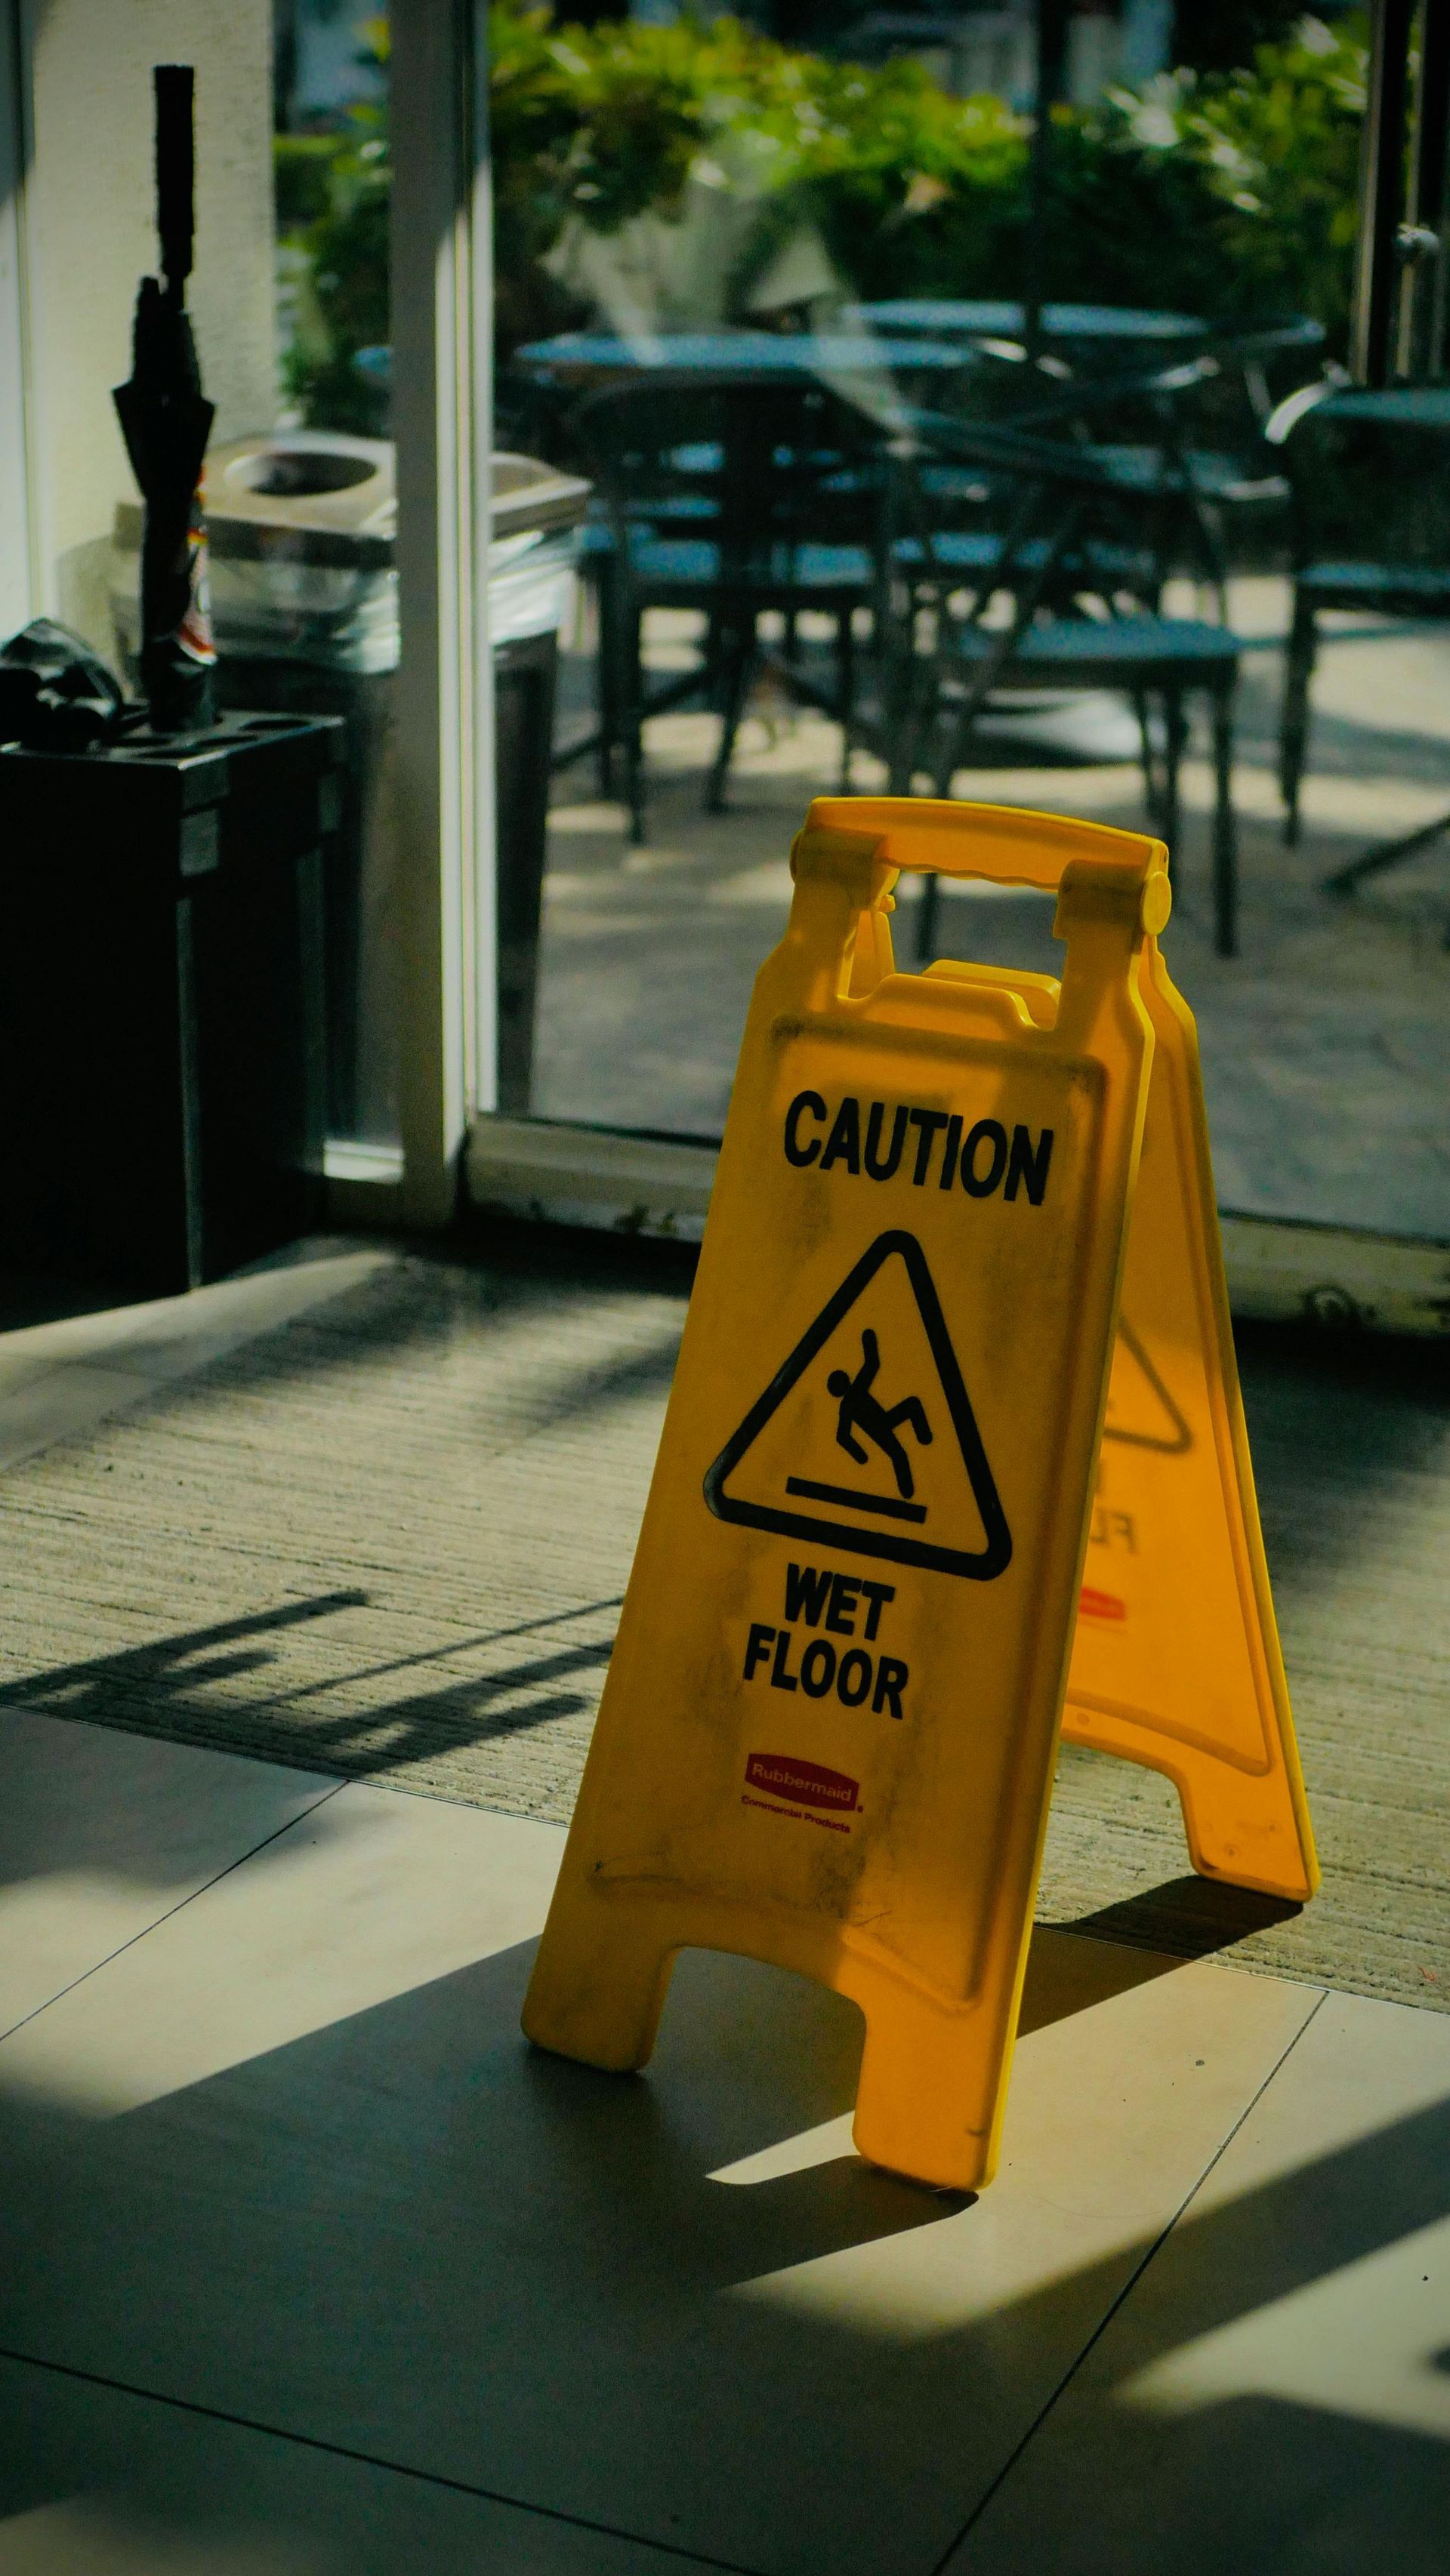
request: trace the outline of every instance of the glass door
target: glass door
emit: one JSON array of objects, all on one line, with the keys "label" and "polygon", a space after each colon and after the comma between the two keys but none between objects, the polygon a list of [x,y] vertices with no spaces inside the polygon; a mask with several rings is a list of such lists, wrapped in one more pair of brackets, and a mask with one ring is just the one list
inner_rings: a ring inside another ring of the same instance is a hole
[{"label": "glass door", "polygon": [[[1034,13],[901,19],[763,6],[745,23],[657,0],[570,15],[498,1],[490,23],[497,437],[591,486],[559,612],[548,831],[526,1112],[553,1130],[533,1175],[518,1136],[474,1145],[475,1189],[523,1205],[545,1171],[632,1166],[618,1139],[718,1139],[751,981],[787,914],[789,842],[813,794],[891,785],[1155,827],[1173,846],[1172,967],[1198,1014],[1230,1259],[1259,1258],[1261,1223],[1434,1244],[1449,1240],[1450,839],[1431,830],[1450,800],[1443,395],[1387,424],[1320,407],[1344,382],[1366,65],[1364,27],[1352,12],[1286,20],[1271,46],[1241,63],[1161,9],[1070,12],[1046,152],[1033,139]],[[904,898],[898,951],[1056,964],[1047,906],[1029,895],[960,888]],[[1094,466],[1093,509],[1032,600],[1029,555],[1057,542],[1040,512],[1015,563],[1005,553],[1035,440]],[[1172,685],[1092,685],[1101,639],[1069,630],[1137,616],[1164,627]],[[1053,624],[1064,650],[1039,688],[1017,654],[964,717],[960,666],[980,635]],[[1314,570],[1347,554],[1365,570],[1316,589]],[[911,656],[909,741],[900,726],[902,650]],[[1365,852],[1423,831],[1399,856],[1363,867]],[[1295,148],[1275,139],[1288,95]]]},{"label": "glass door", "polygon": [[273,419],[247,437],[218,444],[210,461],[208,495],[222,685],[231,704],[325,710],[346,724],[342,827],[327,890],[331,1173],[358,1181],[399,1178],[402,1166],[399,1079],[401,940],[397,878],[397,692],[401,645],[396,557],[397,481],[392,428],[390,50],[387,15],[346,0],[274,0],[272,173],[276,234],[277,395]]},{"label": "glass door", "polygon": [[22,109],[18,78],[19,47],[12,0],[0,8],[0,640],[28,622],[32,591],[32,557],[25,407],[25,311],[21,203],[23,156]]}]

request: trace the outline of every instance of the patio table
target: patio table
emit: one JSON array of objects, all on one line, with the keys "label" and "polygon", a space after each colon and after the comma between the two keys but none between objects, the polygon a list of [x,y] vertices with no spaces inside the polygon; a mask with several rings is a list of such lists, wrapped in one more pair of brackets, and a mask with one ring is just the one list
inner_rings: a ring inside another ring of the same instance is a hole
[{"label": "patio table", "polygon": [[[1018,299],[904,298],[869,303],[852,308],[851,319],[869,330],[957,339],[985,336],[1020,338],[1027,324],[1027,307]],[[1209,336],[1211,325],[1200,317],[1174,312],[1106,305],[1063,302],[1042,305],[1037,327],[1047,341],[1077,341],[1089,344],[1194,341]]]},{"label": "patio table", "polygon": [[[1175,312],[1117,306],[1062,302],[1042,306],[1036,322],[1045,353],[1059,370],[1065,355],[1111,370],[1125,365],[1171,362],[1173,358],[1211,354],[1242,370],[1262,370],[1267,360],[1318,354],[1326,338],[1324,325],[1311,316],[1288,314],[1224,321]],[[909,298],[850,307],[847,319],[863,329],[880,331],[898,340],[912,335],[969,345],[997,340],[1021,342],[1028,328],[1028,308],[1016,300]],[[1263,418],[1270,402],[1266,386],[1261,397],[1251,388]]]},{"label": "patio table", "polygon": [[516,350],[510,366],[536,384],[575,388],[646,377],[677,384],[791,383],[859,377],[889,377],[899,370],[917,375],[960,371],[967,356],[961,341],[908,334],[895,338],[870,331],[814,334],[780,334],[744,330],[664,334],[638,338],[599,332],[570,332]]}]

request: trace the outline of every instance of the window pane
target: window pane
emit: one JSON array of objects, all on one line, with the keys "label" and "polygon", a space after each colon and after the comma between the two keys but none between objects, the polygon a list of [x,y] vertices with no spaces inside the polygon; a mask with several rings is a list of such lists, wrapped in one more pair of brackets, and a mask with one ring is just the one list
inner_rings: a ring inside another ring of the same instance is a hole
[{"label": "window pane", "polygon": [[240,563],[217,579],[218,618],[227,610],[229,689],[236,704],[303,707],[342,715],[347,727],[344,825],[327,903],[333,1135],[374,1151],[332,1162],[359,1177],[384,1176],[398,1147],[399,974],[394,832],[394,676],[399,658],[394,455],[390,434],[388,27],[386,11],[349,0],[276,0],[274,67],[279,396],[275,436],[226,460],[221,472],[267,494],[271,516],[289,525],[270,560]]},{"label": "window pane", "polygon": [[[1280,407],[1345,357],[1363,74],[1363,26],[1352,13],[1224,12],[1211,29],[1145,0],[1072,18],[1059,108],[1034,198],[1030,11],[849,19],[790,0],[714,23],[656,0],[579,24],[499,0],[491,54],[499,443],[549,457],[593,486],[559,649],[551,810],[528,1105],[539,1116],[697,1136],[719,1134],[751,979],[786,918],[788,844],[810,797],[845,780],[1079,813],[1171,838],[1176,901],[1167,954],[1200,1019],[1222,1203],[1248,1211],[1433,1236],[1449,1230],[1446,838],[1330,891],[1366,846],[1438,818],[1446,790],[1446,418],[1332,443]],[[919,950],[1054,969],[1048,906],[1020,894],[943,890],[930,923],[909,888],[895,926],[903,964]],[[1335,495],[1364,575],[1318,610],[1299,838],[1285,841],[1286,685],[1297,594],[1301,644],[1313,598],[1293,574],[1326,544]],[[1024,439],[1091,463],[1097,480],[1074,531],[1052,475],[1034,498]],[[1165,660],[1103,672],[1101,626],[1138,617]],[[975,675],[1014,615],[1031,634],[978,689]],[[1232,708],[1230,793],[1220,806],[1214,704]],[[1238,919],[1227,918],[1231,831]]]}]

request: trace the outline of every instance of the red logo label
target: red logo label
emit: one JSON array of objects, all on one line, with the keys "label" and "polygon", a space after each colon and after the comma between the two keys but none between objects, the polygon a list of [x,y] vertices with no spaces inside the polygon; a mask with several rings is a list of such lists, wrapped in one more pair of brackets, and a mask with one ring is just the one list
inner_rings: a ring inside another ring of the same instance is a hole
[{"label": "red logo label", "polygon": [[859,1799],[859,1782],[845,1774],[790,1755],[756,1752],[747,1756],[746,1781],[776,1797],[823,1810],[848,1811],[856,1809]]},{"label": "red logo label", "polygon": [[1082,1615],[1102,1620],[1123,1621],[1126,1617],[1126,1604],[1122,1599],[1084,1585],[1080,1593],[1080,1611]]}]

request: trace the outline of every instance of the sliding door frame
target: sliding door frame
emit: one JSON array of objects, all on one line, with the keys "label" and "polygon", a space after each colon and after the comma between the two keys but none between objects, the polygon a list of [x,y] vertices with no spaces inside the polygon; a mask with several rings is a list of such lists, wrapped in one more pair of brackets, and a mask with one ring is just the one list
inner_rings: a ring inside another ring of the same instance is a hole
[{"label": "sliding door frame", "polygon": [[403,969],[399,1059],[403,1176],[395,1192],[339,1190],[338,1214],[383,1216],[384,1194],[395,1222],[431,1226],[447,1222],[460,1199],[462,1154],[473,1111],[492,1105],[495,1060],[493,711],[487,599],[492,295],[485,10],[474,0],[410,0],[392,15],[389,109],[393,164],[392,324],[401,642],[396,701],[396,859]]},{"label": "sliding door frame", "polygon": [[27,260],[25,175],[29,157],[19,0],[0,0],[0,642],[31,620],[41,596],[40,536],[36,523],[30,460],[34,428],[29,415],[33,372],[29,352],[30,299]]}]

